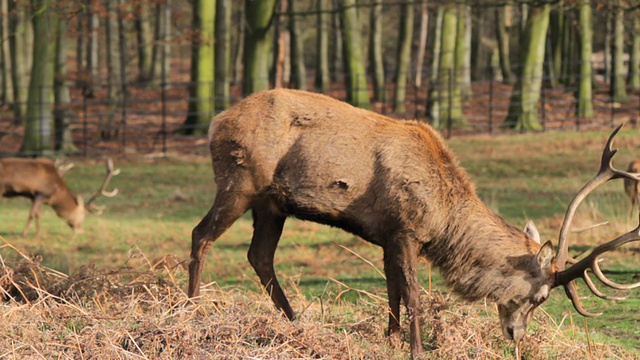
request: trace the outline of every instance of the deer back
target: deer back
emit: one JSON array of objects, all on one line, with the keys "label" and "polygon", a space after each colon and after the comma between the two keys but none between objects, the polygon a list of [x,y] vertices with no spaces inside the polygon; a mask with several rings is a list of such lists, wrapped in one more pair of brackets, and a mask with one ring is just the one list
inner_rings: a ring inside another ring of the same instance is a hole
[{"label": "deer back", "polygon": [[[624,178],[624,188],[626,193],[629,197],[634,198],[638,196],[638,188],[640,184],[639,182],[628,178]],[[640,160],[634,160],[629,163],[627,170],[627,172],[632,173],[640,173]]]}]

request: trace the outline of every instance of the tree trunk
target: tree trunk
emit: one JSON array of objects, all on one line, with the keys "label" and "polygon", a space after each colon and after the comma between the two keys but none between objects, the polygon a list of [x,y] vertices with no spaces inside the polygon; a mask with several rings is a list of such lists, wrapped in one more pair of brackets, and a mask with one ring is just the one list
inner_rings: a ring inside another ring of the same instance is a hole
[{"label": "tree trunk", "polygon": [[271,30],[276,2],[276,0],[254,0],[245,2],[245,10],[247,25],[245,35],[245,39],[243,83],[243,94],[246,96],[259,91],[265,90],[269,88],[269,62],[272,44],[272,40],[273,34]]},{"label": "tree trunk", "polygon": [[631,90],[636,92],[640,90],[640,20],[639,15],[636,10],[635,16],[633,17],[632,24],[633,28],[632,37],[632,45],[630,51],[629,74],[629,86]]},{"label": "tree trunk", "polygon": [[214,70],[215,16],[216,6],[215,1],[207,0],[193,0],[193,10],[192,27],[193,31],[191,61],[191,76],[189,90],[189,97],[188,114],[182,130],[186,134],[206,134],[211,118],[214,113],[213,89],[214,85]]},{"label": "tree trunk", "polygon": [[621,6],[618,0],[614,6],[614,35],[612,45],[612,69],[611,90],[612,100],[617,103],[626,103],[630,101],[626,90],[624,68],[624,10]]},{"label": "tree trunk", "polygon": [[433,53],[429,89],[429,94],[427,98],[427,113],[432,125],[437,128],[440,126],[440,92],[439,94],[440,86],[438,81],[438,77],[440,65],[440,59],[442,51],[442,40],[443,22],[445,7],[441,5],[438,7],[434,34]]},{"label": "tree trunk", "polygon": [[399,33],[396,68],[395,79],[395,84],[396,88],[394,100],[394,112],[401,114],[406,113],[406,89],[410,66],[411,54],[411,48],[413,37],[414,13],[414,5],[411,3],[401,5],[401,17],[402,21]]},{"label": "tree trunk", "polygon": [[521,70],[511,96],[508,116],[502,127],[521,130],[538,130],[543,129],[538,119],[538,105],[541,89],[545,51],[546,37],[549,22],[550,4],[538,6],[533,5],[529,7],[524,40],[522,44],[523,49]]},{"label": "tree trunk", "polygon": [[290,1],[288,11],[290,15],[289,20],[290,50],[291,62],[291,84],[294,88],[299,89],[306,90],[307,86],[306,79],[306,68],[304,62],[304,46],[302,34],[299,24],[300,19],[295,16],[296,6],[296,1]]},{"label": "tree trunk", "polygon": [[137,44],[138,60],[138,80],[143,83],[151,81],[154,75],[153,68],[153,47],[154,49],[153,39],[154,35],[152,30],[150,12],[150,5],[149,0],[142,0],[136,5],[138,10],[136,13],[135,24]]},{"label": "tree trunk", "polygon": [[29,69],[31,65],[32,57],[31,50],[33,42],[31,24],[28,19],[30,18],[30,12],[28,7],[22,4],[18,5],[15,1],[9,1],[9,12],[13,15],[9,17],[9,40],[12,69],[11,73],[13,86],[13,91],[15,103],[13,108],[15,121],[17,123],[22,123],[27,111],[27,102],[30,77]]},{"label": "tree trunk", "polygon": [[429,17],[427,0],[421,0],[420,8],[421,8],[420,32],[418,45],[415,64],[415,76],[414,83],[417,89],[422,86],[422,78],[424,59],[426,51],[427,40],[428,36],[428,25]]},{"label": "tree trunk", "polygon": [[236,42],[233,64],[234,62],[233,73],[233,81],[237,83],[242,80],[242,75],[244,72],[243,68],[244,48],[245,35],[246,27],[245,4],[244,5],[245,0],[241,0],[237,2],[238,13],[237,18],[236,34],[237,44]]},{"label": "tree trunk", "polygon": [[458,29],[464,29],[464,27],[459,27],[457,22],[465,20],[460,11],[460,7],[456,4],[444,5],[444,10],[441,33],[441,46],[437,81],[434,87],[437,91],[435,100],[438,111],[437,116],[432,118],[434,125],[441,127],[445,126],[456,127],[462,125],[463,121],[461,105],[461,94],[458,69],[455,67],[459,64],[460,58],[458,54],[459,45],[457,44],[458,34]]},{"label": "tree trunk", "polygon": [[86,71],[83,77],[84,88],[83,92],[85,96],[90,98],[94,97],[94,82],[100,78],[99,71],[100,66],[99,61],[99,45],[100,41],[99,37],[100,23],[100,19],[95,9],[91,0],[87,0],[86,5],[89,30],[88,28],[87,50]]},{"label": "tree trunk", "polygon": [[470,6],[462,2],[459,6],[458,37],[456,46],[457,56],[456,54],[458,81],[460,82],[460,86],[463,98],[467,99],[472,96],[471,77],[471,30],[472,32],[471,10]]},{"label": "tree trunk", "polygon": [[[375,2],[370,9],[370,25],[371,27],[369,45],[369,58],[370,74],[372,75],[373,83],[373,96],[375,101],[384,102],[386,101],[386,91],[385,87],[386,83],[383,59],[382,42],[383,38],[382,29],[382,21],[383,17],[382,13],[383,7],[382,2]],[[404,9],[405,5],[403,5],[403,11]]]},{"label": "tree trunk", "polygon": [[164,0],[156,3],[155,14],[156,14],[154,36],[155,42],[153,46],[153,52],[152,56],[153,60],[153,72],[152,79],[159,79],[163,83],[165,88],[170,88],[172,84],[165,82],[171,71],[170,67],[171,63],[171,12],[172,14],[171,0]]},{"label": "tree trunk", "polygon": [[565,15],[564,6],[562,6],[563,1],[560,2],[559,6],[554,7],[550,14],[549,32],[551,33],[550,39],[550,48],[551,52],[547,55],[550,60],[550,71],[551,87],[556,88],[558,87],[559,79],[562,73],[563,63],[566,59],[564,59],[563,46],[563,42],[565,26]]},{"label": "tree trunk", "polygon": [[54,147],[56,151],[60,151],[66,154],[77,153],[79,149],[74,145],[70,127],[70,121],[74,116],[73,111],[70,106],[71,101],[67,77],[67,68],[66,48],[64,38],[65,38],[66,26],[61,21],[57,21],[55,45],[54,89],[54,97],[55,101],[54,114],[55,133],[54,140]]},{"label": "tree trunk", "polygon": [[56,27],[57,18],[54,12],[52,0],[30,0],[33,11],[32,21],[34,34],[33,51],[33,61],[28,92],[25,133],[20,150],[21,154],[36,155],[50,154],[53,150],[52,137],[53,123],[52,119],[53,109],[53,89],[55,54],[55,40],[53,31]]},{"label": "tree trunk", "polygon": [[[1,88],[2,95],[0,98],[0,104],[4,103],[13,105],[15,101],[14,96],[13,81],[11,74],[13,68],[11,60],[11,56],[9,44],[9,41],[0,41],[0,63],[2,64],[0,68],[0,75],[2,83],[2,90]],[[3,16],[0,20],[0,39],[7,39],[10,35],[9,18]],[[8,3],[12,0],[0,0],[0,12],[4,14],[8,14]]]},{"label": "tree trunk", "polygon": [[362,42],[356,5],[356,0],[344,0],[342,3],[341,16],[343,35],[343,43],[347,81],[347,100],[353,105],[358,107],[367,108],[371,107],[369,98],[364,59],[362,52]]},{"label": "tree trunk", "polygon": [[328,11],[330,7],[330,0],[317,0],[317,42],[317,67],[315,81],[315,88],[321,92],[324,92],[328,90],[330,86],[329,61],[329,37],[330,15]]},{"label": "tree trunk", "polygon": [[612,74],[612,41],[613,13],[612,9],[609,4],[606,8],[606,23],[604,43],[603,54],[604,52],[604,64],[605,74],[604,78],[606,83],[611,84]]},{"label": "tree trunk", "polygon": [[[501,71],[502,73],[503,83],[507,84],[511,84],[515,83],[516,79],[511,69],[510,52],[510,37],[508,29],[510,25],[510,5],[506,5],[495,9],[496,21],[496,32],[497,36]],[[509,25],[506,24],[508,20]]]},{"label": "tree trunk", "polygon": [[215,108],[216,112],[222,111],[228,108],[230,104],[231,46],[231,22],[232,4],[231,0],[216,0],[215,41]]},{"label": "tree trunk", "polygon": [[332,17],[332,21],[330,49],[330,62],[329,62],[331,78],[334,82],[338,82],[344,77],[345,73],[344,67],[345,63],[343,51],[344,49],[342,38],[344,37],[343,33],[340,9],[342,3],[341,0],[333,0],[333,5],[334,13]]},{"label": "tree trunk", "polygon": [[582,118],[590,118],[594,117],[592,103],[592,66],[591,62],[592,52],[593,33],[592,10],[590,0],[581,0],[579,5],[580,17],[580,70],[580,80],[578,98],[577,117]]}]

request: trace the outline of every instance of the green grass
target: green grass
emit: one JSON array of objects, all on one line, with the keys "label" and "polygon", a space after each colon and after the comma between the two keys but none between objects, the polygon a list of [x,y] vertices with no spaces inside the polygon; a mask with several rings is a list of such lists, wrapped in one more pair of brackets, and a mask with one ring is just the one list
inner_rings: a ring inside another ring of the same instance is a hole
[{"label": "green grass", "polygon": [[[176,159],[138,160],[116,159],[116,166],[123,171],[111,183],[121,191],[116,198],[100,198],[96,203],[108,206],[103,215],[88,215],[83,235],[73,236],[70,229],[47,206],[42,210],[42,238],[20,237],[30,204],[25,199],[0,199],[0,235],[10,243],[32,255],[42,255],[44,264],[67,273],[91,264],[101,268],[119,268],[146,257],[150,262],[169,254],[188,261],[191,231],[208,209],[214,196],[213,178],[209,159],[189,157]],[[482,199],[509,222],[521,228],[528,218],[535,221],[544,238],[556,242],[558,227],[571,196],[598,170],[601,152],[608,132],[556,132],[550,133],[490,137],[486,136],[455,138],[449,144],[470,175]],[[337,229],[292,219],[287,222],[276,256],[276,271],[287,292],[299,291],[310,300],[339,294],[343,301],[353,301],[367,296],[362,291],[385,297],[386,287],[382,274],[382,253],[379,248]],[[260,292],[259,282],[246,258],[252,227],[250,214],[246,214],[212,246],[207,255],[203,283],[214,282],[225,288],[248,288]],[[617,182],[603,187],[593,194],[578,214],[575,227],[586,227],[597,222],[610,221],[609,225],[572,235],[572,250],[584,250],[629,230],[636,225],[626,217],[628,203],[622,192],[622,184]],[[584,303],[594,311],[605,311],[601,317],[588,320],[591,338],[604,343],[617,344],[640,352],[640,292],[632,290],[625,301],[615,302],[590,299]],[[104,170],[102,162],[77,160],[76,166],[65,177],[71,190],[88,198],[101,182]],[[557,289],[543,308],[558,323],[580,336],[585,326],[583,318],[577,314],[561,289]],[[606,263],[615,280],[630,282],[640,267],[636,245],[609,256],[615,260]],[[624,130],[615,142],[621,150],[613,163],[623,169],[635,155],[632,151],[640,145],[640,134],[635,130]],[[432,275],[433,287],[446,290],[435,270]],[[427,264],[421,266],[421,282],[428,287]],[[580,286],[581,294],[588,294],[584,287]]]}]

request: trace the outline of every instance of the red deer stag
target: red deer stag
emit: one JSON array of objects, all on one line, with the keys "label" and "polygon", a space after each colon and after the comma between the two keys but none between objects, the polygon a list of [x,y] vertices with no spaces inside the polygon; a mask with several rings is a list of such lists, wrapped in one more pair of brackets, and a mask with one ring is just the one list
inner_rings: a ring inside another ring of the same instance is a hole
[{"label": "red deer stag", "polygon": [[[40,235],[40,211],[42,204],[48,204],[54,209],[57,215],[65,221],[77,233],[83,231],[81,227],[87,210],[93,212],[100,212],[105,208],[92,203],[101,195],[112,197],[118,193],[117,189],[110,191],[105,190],[112,177],[119,174],[120,170],[113,168],[113,162],[109,158],[106,163],[107,173],[100,189],[84,204],[81,196],[74,196],[67,186],[53,162],[48,159],[41,159],[3,158],[0,161],[0,194],[4,197],[25,197],[31,200],[32,204],[24,231],[23,236],[27,236],[31,222],[35,217],[36,231],[36,237]],[[61,170],[68,170],[68,166]]]},{"label": "red deer stag", "polygon": [[[628,216],[630,219],[636,206],[640,206],[640,194],[638,190],[640,183],[634,179],[624,178],[624,189],[630,200],[630,206]],[[640,160],[634,160],[636,161],[631,161],[628,167],[627,172],[632,173],[640,173]]]},{"label": "red deer stag", "polygon": [[[412,355],[416,358],[423,350],[419,326],[420,292],[417,270],[418,256],[425,257],[439,268],[448,285],[465,299],[471,301],[487,298],[497,303],[504,336],[517,342],[523,338],[534,309],[547,299],[552,288],[563,285],[578,312],[586,316],[595,316],[584,309],[575,290],[574,279],[585,277],[585,270],[590,269],[609,286],[618,287],[603,276],[595,260],[600,254],[639,238],[638,229],[595,249],[591,255],[578,262],[569,257],[566,239],[575,208],[593,188],[612,178],[636,176],[613,169],[610,162],[614,152],[610,147],[615,131],[607,143],[599,175],[577,195],[569,210],[560,235],[559,253],[555,261],[551,241],[540,246],[535,226],[521,231],[509,225],[482,203],[467,175],[436,131],[428,125],[414,121],[399,121],[355,107],[323,95],[301,91],[279,89],[253,94],[213,119],[209,131],[209,143],[217,191],[212,207],[193,231],[188,291],[190,298],[199,296],[203,258],[208,247],[248,210],[252,210],[254,231],[247,257],[276,306],[291,320],[296,317],[274,273],[274,256],[286,217],[291,216],[341,228],[383,248],[389,305],[389,335],[393,343],[400,342],[400,301],[404,302],[409,320]],[[590,285],[596,295],[603,295]],[[574,264],[565,270],[566,263]]]}]

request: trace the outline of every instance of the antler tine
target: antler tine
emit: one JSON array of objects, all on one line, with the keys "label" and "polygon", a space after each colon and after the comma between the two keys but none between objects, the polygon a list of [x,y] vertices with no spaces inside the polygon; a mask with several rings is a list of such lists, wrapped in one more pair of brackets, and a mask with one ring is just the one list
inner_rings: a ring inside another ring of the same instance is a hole
[{"label": "antler tine", "polygon": [[100,195],[108,197],[115,197],[118,193],[118,189],[116,188],[110,191],[107,191],[106,188],[109,184],[112,178],[120,173],[120,169],[114,169],[113,162],[111,158],[106,159],[106,175],[100,188],[87,202],[85,206],[89,209],[100,213],[106,208],[103,206],[99,206],[92,204]]},{"label": "antler tine", "polygon": [[614,296],[608,295],[603,293],[597,288],[595,284],[588,275],[588,273],[585,269],[585,271],[583,274],[583,278],[588,287],[594,295],[605,300],[609,300],[618,301],[626,299],[626,297]]},{"label": "antler tine", "polygon": [[564,270],[568,259],[568,236],[571,223],[578,207],[585,198],[594,190],[601,185],[610,180],[621,172],[613,168],[612,163],[612,159],[618,149],[612,149],[613,140],[616,135],[624,124],[624,123],[616,128],[609,137],[602,154],[600,168],[596,176],[586,183],[580,191],[575,195],[566,211],[559,235],[558,251],[556,259],[556,264],[558,271]]}]

